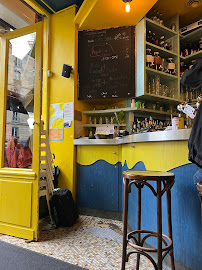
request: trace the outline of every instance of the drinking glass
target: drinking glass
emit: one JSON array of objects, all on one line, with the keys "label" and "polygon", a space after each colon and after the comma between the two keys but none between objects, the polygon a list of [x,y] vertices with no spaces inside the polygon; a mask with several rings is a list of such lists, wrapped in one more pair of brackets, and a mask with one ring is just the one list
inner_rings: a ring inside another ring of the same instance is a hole
[{"label": "drinking glass", "polygon": [[159,75],[155,75],[155,91],[156,89],[155,94],[158,95],[160,94],[160,76]]}]

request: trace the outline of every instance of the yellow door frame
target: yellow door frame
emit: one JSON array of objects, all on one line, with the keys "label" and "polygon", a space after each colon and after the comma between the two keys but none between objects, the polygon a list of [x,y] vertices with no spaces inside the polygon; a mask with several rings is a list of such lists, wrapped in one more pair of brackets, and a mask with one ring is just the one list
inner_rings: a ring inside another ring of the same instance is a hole
[{"label": "yellow door frame", "polygon": [[[4,34],[0,36],[0,47],[1,51],[0,56],[0,89],[1,93],[0,106],[0,212],[0,233],[8,234],[19,237],[33,240],[34,239],[38,240],[38,181],[40,173],[40,131],[42,82],[42,60],[43,38],[43,23],[41,22]],[[34,110],[34,117],[36,124],[34,125],[33,142],[33,158],[32,169],[20,169],[4,168],[4,157],[5,137],[6,115],[7,80],[8,78],[8,63],[9,41],[10,40],[36,31],[36,42],[35,46],[36,50],[35,79]],[[15,210],[19,214],[15,216],[12,212],[12,204],[15,203]],[[4,211],[6,207],[10,207],[8,213]],[[24,207],[27,199],[29,202],[27,207]],[[12,213],[15,217],[13,218]]]},{"label": "yellow door frame", "polygon": [[[49,85],[48,70],[50,70],[50,43],[50,35],[51,21],[51,17],[50,13],[46,10],[38,3],[34,0],[24,0],[27,4],[40,14],[44,16],[43,23],[44,21],[43,38],[44,36],[43,47],[43,90],[42,103],[43,103],[42,110],[42,118],[45,124],[44,127],[48,132],[49,130]],[[53,13],[55,13],[51,8],[51,7],[44,3]]]}]

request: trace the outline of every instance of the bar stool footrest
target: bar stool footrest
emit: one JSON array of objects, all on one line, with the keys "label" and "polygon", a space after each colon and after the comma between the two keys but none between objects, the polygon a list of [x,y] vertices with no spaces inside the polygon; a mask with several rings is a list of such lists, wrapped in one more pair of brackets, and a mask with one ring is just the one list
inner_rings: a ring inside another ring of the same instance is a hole
[{"label": "bar stool footrest", "polygon": [[[151,252],[158,252],[158,250],[154,248],[149,248],[143,247],[145,240],[149,238],[150,237],[157,237],[157,232],[148,230],[137,230],[135,231],[131,231],[127,236],[127,241],[128,245],[129,245],[138,251]],[[166,252],[166,255],[173,247],[173,243],[171,239],[166,235],[162,234],[162,241],[165,245],[165,247],[162,247],[162,252]],[[142,235],[140,234],[146,234],[142,239],[140,242],[138,242],[137,237],[138,235]],[[134,240],[135,242],[136,243],[131,242],[130,239]],[[166,241],[167,239],[167,243]]]}]

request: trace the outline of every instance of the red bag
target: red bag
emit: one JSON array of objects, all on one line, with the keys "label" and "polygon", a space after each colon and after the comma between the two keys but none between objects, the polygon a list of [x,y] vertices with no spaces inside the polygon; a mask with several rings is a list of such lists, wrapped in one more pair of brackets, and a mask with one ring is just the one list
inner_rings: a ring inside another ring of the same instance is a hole
[{"label": "red bag", "polygon": [[32,153],[29,147],[28,146],[24,148],[22,146],[20,149],[18,156],[17,164],[18,168],[24,168],[32,164]]}]

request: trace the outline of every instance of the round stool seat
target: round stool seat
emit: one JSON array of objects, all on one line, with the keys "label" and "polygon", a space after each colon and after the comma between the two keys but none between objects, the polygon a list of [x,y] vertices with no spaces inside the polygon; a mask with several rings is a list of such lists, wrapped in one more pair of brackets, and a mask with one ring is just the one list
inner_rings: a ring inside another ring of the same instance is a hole
[{"label": "round stool seat", "polygon": [[154,180],[152,181],[161,180],[159,181],[168,180],[172,180],[176,177],[175,176],[174,174],[169,172],[156,171],[152,171],[146,170],[148,171],[124,171],[123,173],[123,177],[128,179],[143,180]]}]

